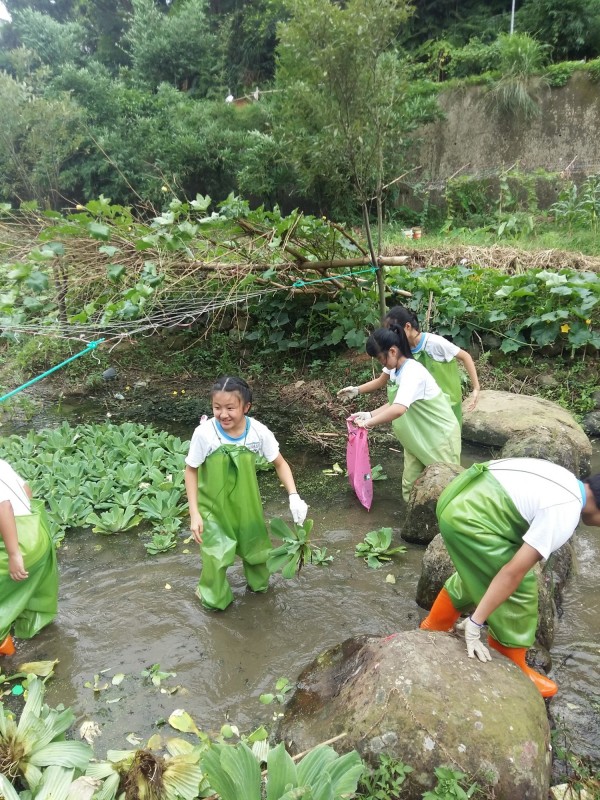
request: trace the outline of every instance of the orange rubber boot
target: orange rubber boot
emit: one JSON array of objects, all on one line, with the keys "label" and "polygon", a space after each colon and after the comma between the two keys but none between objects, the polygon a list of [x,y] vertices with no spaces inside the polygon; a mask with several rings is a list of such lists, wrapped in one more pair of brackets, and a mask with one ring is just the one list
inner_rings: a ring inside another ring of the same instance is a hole
[{"label": "orange rubber boot", "polygon": [[529,667],[526,663],[525,659],[527,648],[510,648],[501,644],[488,634],[488,642],[489,646],[505,656],[515,663],[534,683],[541,695],[545,698],[553,697],[558,691],[558,687],[556,683]]},{"label": "orange rubber boot", "polygon": [[13,640],[9,633],[1,644],[0,642],[0,655],[12,655],[15,653],[15,649],[14,645]]},{"label": "orange rubber boot", "polygon": [[420,624],[421,629],[436,631],[450,631],[460,616],[460,612],[453,605],[450,596],[445,588],[441,589],[428,615]]}]

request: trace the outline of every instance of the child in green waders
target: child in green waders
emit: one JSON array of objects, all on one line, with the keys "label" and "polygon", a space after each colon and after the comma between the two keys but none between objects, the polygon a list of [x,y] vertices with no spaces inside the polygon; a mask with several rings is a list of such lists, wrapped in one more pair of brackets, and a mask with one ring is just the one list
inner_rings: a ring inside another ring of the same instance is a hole
[{"label": "child in green waders", "polygon": [[460,464],[461,443],[460,428],[447,397],[427,370],[413,358],[407,338],[402,327],[391,322],[389,328],[376,329],[367,340],[366,352],[382,364],[388,387],[388,403],[371,412],[360,412],[350,416],[357,426],[369,429],[381,424],[392,423],[393,432],[404,448],[404,468],[402,478],[402,496],[407,502],[414,482],[427,465],[437,462]]},{"label": "child in green waders", "polygon": [[586,525],[600,527],[600,473],[581,482],[565,468],[544,460],[527,458],[506,458],[473,465],[452,481],[440,496],[436,509],[441,534],[456,571],[446,582],[421,626],[425,630],[450,631],[462,613],[472,614],[457,626],[465,635],[468,656],[485,662],[491,660],[490,652],[479,639],[484,623],[489,625],[487,641],[489,646],[515,663],[533,682],[544,697],[552,697],[557,691],[556,683],[528,667],[525,660],[527,650],[534,642],[538,619],[538,582],[532,567],[542,559],[546,559],[570,538],[580,520]]},{"label": "child in green waders", "polygon": [[252,392],[247,383],[239,377],[220,377],[211,389],[213,417],[202,422],[194,432],[186,460],[185,483],[190,512],[190,528],[196,542],[202,546],[202,569],[197,592],[205,608],[224,610],[233,600],[233,594],[226,576],[226,569],[233,564],[236,554],[241,557],[248,586],[254,592],[264,592],[268,589],[269,573],[266,565],[272,546],[266,529],[256,475],[255,460],[259,454],[273,464],[279,478],[289,495],[289,506],[294,523],[303,524],[309,507],[298,495],[291,469],[279,451],[278,441],[267,427],[253,418],[246,416],[252,405]]},{"label": "child in green waders", "polygon": [[[476,406],[480,389],[478,377],[474,361],[468,352],[461,349],[443,337],[433,333],[421,332],[417,316],[410,310],[402,306],[396,306],[390,309],[383,322],[383,326],[388,328],[391,321],[403,328],[409,343],[412,355],[416,360],[421,362],[432,375],[439,386],[448,396],[453,410],[459,422],[462,426],[462,393],[460,373],[457,361],[462,363],[471,381],[472,391],[469,400],[468,410],[473,410]],[[346,387],[338,392],[339,399],[352,399],[358,395],[372,392],[385,387],[388,381],[387,375],[383,373],[379,378],[356,387]]]},{"label": "child in green waders", "polygon": [[58,573],[55,549],[49,530],[47,519],[41,502],[33,500],[29,486],[12,468],[6,461],[0,461],[0,655],[11,655],[16,651],[10,631],[13,625],[16,638],[31,638],[54,619],[57,613],[58,597]]}]

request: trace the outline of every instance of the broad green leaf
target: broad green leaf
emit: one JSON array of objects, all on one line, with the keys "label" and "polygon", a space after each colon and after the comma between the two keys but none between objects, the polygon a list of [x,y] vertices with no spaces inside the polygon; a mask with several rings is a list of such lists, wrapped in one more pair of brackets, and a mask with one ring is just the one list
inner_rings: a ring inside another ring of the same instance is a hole
[{"label": "broad green leaf", "polygon": [[90,222],[87,227],[88,231],[92,237],[97,239],[106,240],[110,239],[110,228],[106,224],[95,222]]},{"label": "broad green leaf", "polygon": [[296,765],[285,749],[283,742],[280,742],[276,747],[271,749],[267,758],[267,767],[268,773],[266,800],[279,800],[286,791],[291,787],[296,787],[298,782]]}]

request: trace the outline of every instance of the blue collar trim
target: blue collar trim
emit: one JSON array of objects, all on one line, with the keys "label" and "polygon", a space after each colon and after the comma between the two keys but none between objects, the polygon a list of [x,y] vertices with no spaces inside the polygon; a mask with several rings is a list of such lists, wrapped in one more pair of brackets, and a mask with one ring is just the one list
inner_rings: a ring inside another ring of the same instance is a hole
[{"label": "blue collar trim", "polygon": [[586,506],[587,499],[585,487],[583,483],[583,482],[578,480],[577,482],[578,482],[582,498],[582,507]]},{"label": "blue collar trim", "polygon": [[414,353],[420,352],[423,348],[425,344],[426,336],[427,335],[423,332],[421,336],[417,345],[413,348],[411,348],[411,352]]},{"label": "blue collar trim", "polygon": [[247,437],[249,431],[250,423],[250,419],[246,416],[246,424],[244,432],[240,436],[236,437],[232,437],[225,432],[219,422],[215,418],[215,424],[218,432],[220,436],[231,442],[239,442]]}]

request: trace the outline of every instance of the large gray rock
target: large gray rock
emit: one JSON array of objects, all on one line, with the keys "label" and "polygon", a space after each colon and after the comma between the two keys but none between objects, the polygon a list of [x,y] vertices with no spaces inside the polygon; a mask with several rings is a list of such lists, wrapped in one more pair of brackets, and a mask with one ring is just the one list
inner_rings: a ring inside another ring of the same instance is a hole
[{"label": "large gray rock", "polygon": [[428,545],[439,532],[439,528],[436,513],[436,507],[439,497],[448,484],[465,469],[459,465],[442,463],[435,463],[426,467],[412,487],[404,524],[400,536],[407,542]]},{"label": "large gray rock", "polygon": [[417,586],[416,601],[421,608],[429,610],[442,587],[455,570],[442,537],[439,533],[431,541],[424,554],[421,565],[421,572]]},{"label": "large gray rock", "polygon": [[417,630],[399,633],[392,637],[352,639],[321,655],[299,676],[299,686],[287,707],[276,734],[295,752],[304,751],[343,732],[347,734],[334,745],[340,753],[355,749],[365,758],[374,762],[382,752],[414,768],[402,790],[402,798],[417,800],[435,784],[434,768],[446,764],[465,773],[493,792],[497,800],[547,800],[550,776],[550,731],[544,702],[530,679],[508,660],[494,652],[492,662],[485,664],[467,657],[464,642],[451,635]]},{"label": "large gray rock", "polygon": [[588,436],[596,437],[600,436],[600,411],[594,410],[585,415],[582,422],[582,427]]},{"label": "large gray rock", "polygon": [[480,394],[476,409],[468,412],[463,405],[463,438],[472,442],[503,448],[502,456],[523,456],[545,458],[572,470],[577,476],[589,474],[591,455],[591,444],[583,429],[567,411],[556,403],[537,397],[490,390],[484,390]]}]

